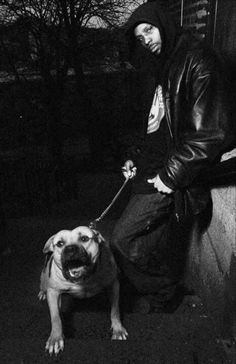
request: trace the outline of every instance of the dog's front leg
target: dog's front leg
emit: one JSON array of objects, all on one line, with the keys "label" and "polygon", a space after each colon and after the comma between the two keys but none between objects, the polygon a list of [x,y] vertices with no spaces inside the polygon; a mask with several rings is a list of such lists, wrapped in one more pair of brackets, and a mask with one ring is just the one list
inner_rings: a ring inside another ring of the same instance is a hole
[{"label": "dog's front leg", "polygon": [[112,285],[109,290],[109,295],[111,303],[111,322],[112,336],[112,340],[126,340],[128,335],[126,329],[122,326],[120,318],[119,301],[119,294],[120,288],[119,281],[116,279]]},{"label": "dog's front leg", "polygon": [[47,289],[47,300],[50,312],[51,322],[51,332],[49,337],[46,343],[46,345],[45,349],[48,350],[48,351],[51,356],[54,352],[57,356],[57,354],[64,349],[64,339],[62,329],[62,323],[61,321],[59,309],[60,309],[61,297],[60,292],[54,289],[51,288]]}]

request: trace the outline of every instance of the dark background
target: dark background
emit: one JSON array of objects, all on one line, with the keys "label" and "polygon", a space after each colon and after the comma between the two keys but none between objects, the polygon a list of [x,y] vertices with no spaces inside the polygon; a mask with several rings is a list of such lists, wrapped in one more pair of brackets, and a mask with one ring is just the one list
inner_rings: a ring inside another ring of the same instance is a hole
[{"label": "dark background", "polygon": [[[76,45],[67,46],[68,38],[65,28],[58,30],[50,26],[44,30],[44,19],[39,18],[37,23],[23,14],[15,23],[1,23],[0,64],[1,75],[0,92],[0,177],[2,226],[6,225],[6,219],[16,216],[36,215],[50,213],[59,201],[77,198],[76,185],[77,174],[82,171],[111,170],[119,174],[124,152],[136,139],[142,118],[143,86],[143,74],[148,66],[143,66],[136,70],[129,64],[126,44],[121,30],[110,27],[106,29],[90,29],[82,28],[74,30],[71,23],[69,29],[76,34],[77,43],[76,54],[71,51]],[[225,73],[229,82],[230,97],[232,98],[232,118],[234,126],[236,50],[236,5],[234,0],[218,1],[184,1],[174,0],[162,2],[172,14],[177,23],[192,31],[220,51],[225,63]],[[40,39],[43,44],[41,48],[35,47],[35,41]],[[35,38],[30,35],[36,27]],[[60,48],[60,55],[55,51]]]}]

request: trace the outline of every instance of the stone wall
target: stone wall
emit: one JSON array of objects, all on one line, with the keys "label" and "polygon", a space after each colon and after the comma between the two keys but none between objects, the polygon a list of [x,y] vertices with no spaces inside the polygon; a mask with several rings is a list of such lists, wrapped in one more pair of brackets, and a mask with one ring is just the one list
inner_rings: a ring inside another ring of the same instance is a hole
[{"label": "stone wall", "polygon": [[[214,320],[217,330],[223,338],[236,338],[236,187],[235,183],[230,183],[232,184],[213,188],[211,192],[212,194],[213,206],[211,222],[205,232],[199,235],[195,228],[192,238],[187,269],[186,282],[189,287],[193,289],[200,295]],[[231,153],[225,154],[221,160],[225,160],[236,155],[236,148]]]},{"label": "stone wall", "polygon": [[208,31],[208,27],[210,16],[210,0],[173,0],[169,2],[169,8],[171,12],[174,16],[178,24],[183,25],[184,29],[189,29],[202,38],[206,38]]},{"label": "stone wall", "polygon": [[[192,238],[186,275],[186,283],[189,287],[194,289],[201,297],[213,318],[220,335],[227,338],[232,337],[236,338],[236,185],[236,181],[230,185],[226,185],[213,188],[211,192],[213,203],[212,217],[209,226],[203,234],[199,235],[195,228]],[[207,40],[209,44],[213,45],[224,56],[228,63],[227,70],[229,74],[229,79],[232,84],[231,92],[235,95],[236,64],[235,60],[236,48],[236,30],[235,26],[236,12],[236,0],[169,0],[169,9],[174,16],[178,24],[182,24],[185,29],[191,29],[197,35]],[[225,154],[222,159],[222,161],[236,155],[236,148],[231,153]],[[232,115],[236,115],[234,109]]]},{"label": "stone wall", "polygon": [[235,64],[236,46],[236,29],[235,25],[236,17],[236,4],[235,0],[168,0],[168,8],[175,19],[177,24],[183,25],[184,29],[189,29],[201,38],[205,38],[208,42],[225,55],[234,60]]},{"label": "stone wall", "polygon": [[214,35],[214,46],[218,49],[230,59],[235,67],[236,47],[236,29],[235,25],[236,19],[236,0],[218,0],[217,5],[215,19],[216,17],[216,23]]}]

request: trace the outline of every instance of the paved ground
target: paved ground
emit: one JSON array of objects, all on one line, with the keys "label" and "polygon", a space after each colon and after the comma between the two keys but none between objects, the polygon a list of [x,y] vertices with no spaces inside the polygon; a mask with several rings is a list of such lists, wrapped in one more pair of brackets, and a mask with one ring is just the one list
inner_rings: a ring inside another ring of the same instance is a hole
[{"label": "paved ground", "polygon": [[[39,276],[43,261],[42,247],[50,235],[63,228],[71,228],[88,222],[99,215],[107,205],[118,185],[116,176],[81,175],[78,182],[79,186],[79,200],[64,204],[59,208],[55,206],[54,216],[41,218],[25,217],[9,220],[8,230],[12,253],[1,261],[0,283],[1,287],[0,336],[0,363],[16,363],[22,364],[45,363],[110,364],[162,364],[198,364],[208,363],[219,364],[234,363],[227,359],[210,319],[198,297],[192,296],[187,296],[174,314],[141,314],[124,312],[123,317],[124,325],[130,334],[127,342],[111,342],[110,337],[109,307],[105,297],[101,295],[89,300],[79,302],[74,315],[74,324],[76,331],[73,338],[67,338],[64,352],[52,359],[44,351],[45,342],[49,334],[50,328],[50,323],[47,305],[38,301],[37,296],[39,288]],[[108,238],[115,220],[123,208],[123,204],[127,198],[127,191],[122,197],[100,225],[100,231]]]}]

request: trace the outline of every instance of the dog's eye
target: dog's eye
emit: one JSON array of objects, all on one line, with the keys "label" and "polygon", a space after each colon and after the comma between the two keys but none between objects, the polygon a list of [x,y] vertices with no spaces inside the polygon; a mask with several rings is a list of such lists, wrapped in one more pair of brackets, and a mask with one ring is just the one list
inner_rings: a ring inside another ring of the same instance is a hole
[{"label": "dog's eye", "polygon": [[79,239],[83,242],[86,242],[90,240],[91,239],[87,236],[83,236]]},{"label": "dog's eye", "polygon": [[61,240],[59,240],[56,244],[57,247],[62,247],[64,244],[65,243]]}]

